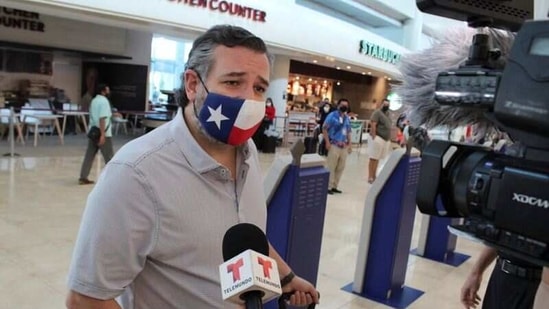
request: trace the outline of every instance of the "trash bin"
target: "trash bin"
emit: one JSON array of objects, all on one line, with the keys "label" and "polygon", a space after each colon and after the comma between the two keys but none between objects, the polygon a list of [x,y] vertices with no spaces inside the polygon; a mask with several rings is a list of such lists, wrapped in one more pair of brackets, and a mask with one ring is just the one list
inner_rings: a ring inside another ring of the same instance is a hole
[{"label": "trash bin", "polygon": [[277,137],[273,136],[265,136],[264,141],[263,147],[262,151],[265,153],[275,153],[276,149]]},{"label": "trash bin", "polygon": [[318,139],[314,137],[306,137],[304,138],[305,152],[303,153],[308,154],[312,154],[317,152],[317,145]]}]

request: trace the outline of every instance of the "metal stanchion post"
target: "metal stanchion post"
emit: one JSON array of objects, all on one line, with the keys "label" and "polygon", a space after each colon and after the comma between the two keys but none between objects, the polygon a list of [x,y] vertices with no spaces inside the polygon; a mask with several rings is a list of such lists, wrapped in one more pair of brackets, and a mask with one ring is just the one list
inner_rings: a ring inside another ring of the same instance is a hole
[{"label": "metal stanchion post", "polygon": [[14,128],[15,124],[14,123],[15,115],[13,107],[10,107],[9,124],[9,133],[8,131],[10,142],[10,152],[3,155],[4,156],[8,156],[10,157],[21,156],[17,153],[15,153],[15,137]]}]

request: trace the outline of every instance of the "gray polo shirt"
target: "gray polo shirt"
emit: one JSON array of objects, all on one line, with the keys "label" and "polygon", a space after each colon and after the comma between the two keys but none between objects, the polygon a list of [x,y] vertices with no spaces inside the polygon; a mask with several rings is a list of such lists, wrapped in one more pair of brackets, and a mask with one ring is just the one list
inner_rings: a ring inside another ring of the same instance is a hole
[{"label": "gray polo shirt", "polygon": [[390,140],[391,132],[391,120],[389,116],[380,109],[376,109],[378,110],[375,110],[370,119],[372,122],[376,122],[377,124],[376,130],[376,134],[386,141]]},{"label": "gray polo shirt", "polygon": [[88,199],[75,248],[69,273],[68,285],[71,290],[98,299],[116,299],[126,309],[234,308],[222,302],[218,269],[222,261],[222,240],[226,229],[240,222],[250,222],[265,230],[266,210],[261,172],[256,149],[252,141],[238,150],[236,182],[232,181],[229,170],[216,162],[199,146],[191,135],[180,111],[174,120],[125,145],[106,166]]}]

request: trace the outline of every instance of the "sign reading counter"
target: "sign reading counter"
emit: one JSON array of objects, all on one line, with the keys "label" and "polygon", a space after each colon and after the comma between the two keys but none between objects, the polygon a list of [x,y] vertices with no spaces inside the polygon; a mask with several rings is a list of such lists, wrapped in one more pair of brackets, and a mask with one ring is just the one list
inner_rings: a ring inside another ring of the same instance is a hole
[{"label": "sign reading counter", "polygon": [[233,2],[222,0],[168,0],[168,1],[180,4],[185,4],[194,7],[199,7],[206,8],[212,11],[218,11],[225,14],[228,14],[258,22],[266,22],[266,12],[261,10],[256,9],[242,5]]},{"label": "sign reading counter", "polygon": [[377,45],[361,39],[359,46],[359,53],[369,56],[394,64],[398,63],[400,61],[401,55],[391,50]]},{"label": "sign reading counter", "polygon": [[0,7],[0,27],[26,30],[38,32],[45,32],[45,25],[40,20],[40,16],[38,13],[15,9],[4,7]]}]

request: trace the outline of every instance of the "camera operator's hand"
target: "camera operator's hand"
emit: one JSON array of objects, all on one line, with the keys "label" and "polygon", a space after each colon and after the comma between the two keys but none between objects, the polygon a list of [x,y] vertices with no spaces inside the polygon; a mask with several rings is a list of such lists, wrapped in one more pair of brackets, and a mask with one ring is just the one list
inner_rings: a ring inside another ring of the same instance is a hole
[{"label": "camera operator's hand", "polygon": [[544,267],[543,271],[542,280],[537,291],[534,304],[532,309],[539,309],[548,308],[549,304],[549,268],[545,267]]},{"label": "camera operator's hand", "polygon": [[472,308],[476,308],[480,303],[481,299],[478,293],[479,288],[482,281],[483,274],[488,266],[496,259],[497,255],[497,251],[490,247],[484,247],[481,252],[474,265],[469,276],[462,287],[460,299],[462,303],[467,309]]},{"label": "camera operator's hand", "polygon": [[472,308],[476,308],[479,304],[481,300],[480,295],[479,297],[478,292],[482,279],[482,275],[475,273],[471,273],[464,284],[461,290],[461,302],[466,309]]}]

